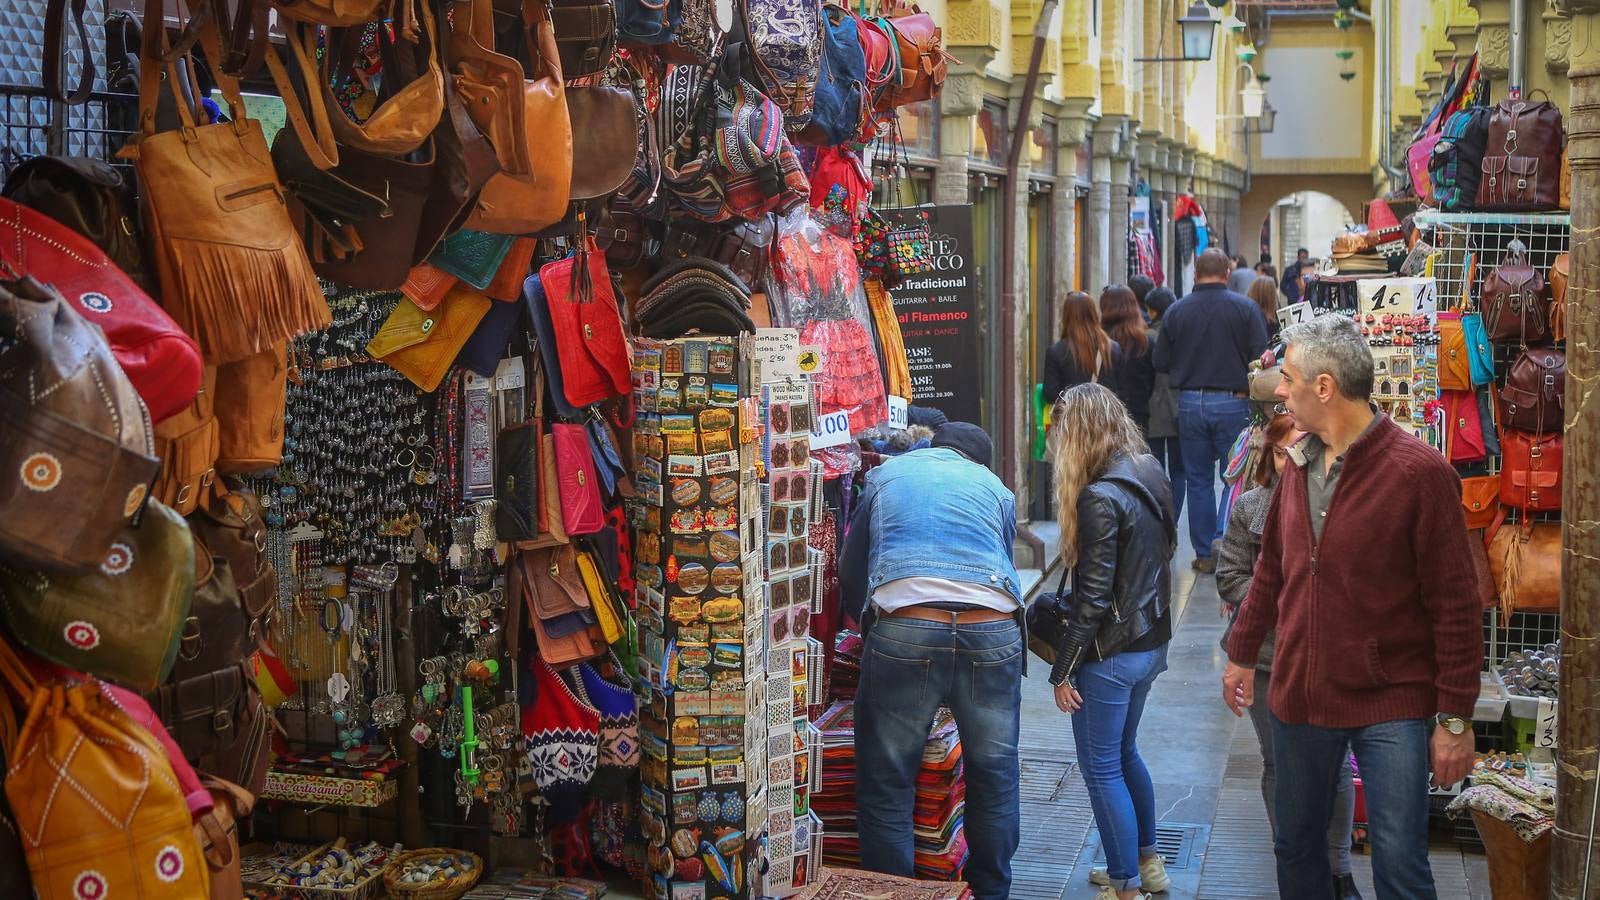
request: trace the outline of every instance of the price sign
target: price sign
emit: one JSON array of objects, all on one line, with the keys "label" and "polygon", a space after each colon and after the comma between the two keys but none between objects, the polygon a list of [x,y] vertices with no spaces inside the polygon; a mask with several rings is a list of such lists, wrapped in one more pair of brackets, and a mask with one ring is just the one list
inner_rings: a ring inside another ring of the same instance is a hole
[{"label": "price sign", "polygon": [[1364,314],[1424,315],[1433,320],[1437,312],[1437,287],[1433,278],[1387,278],[1383,279],[1362,279],[1357,282],[1359,312]]},{"label": "price sign", "polygon": [[1310,301],[1301,301],[1277,309],[1276,316],[1281,327],[1286,327],[1308,321],[1315,316]]},{"label": "price sign", "polygon": [[850,424],[848,411],[840,411],[818,417],[814,422],[810,443],[811,450],[827,449],[848,443],[850,439]]},{"label": "price sign", "polygon": [[799,344],[798,331],[792,328],[757,328],[752,343],[752,353],[760,362],[763,379],[781,380],[787,377],[799,377],[801,373],[798,363]]},{"label": "price sign", "polygon": [[1538,703],[1535,723],[1534,742],[1535,747],[1552,749],[1557,747],[1557,705],[1555,699],[1540,697]]},{"label": "price sign", "polygon": [[889,395],[887,399],[888,413],[888,428],[895,430],[905,430],[908,426],[908,404],[905,399],[897,396]]}]

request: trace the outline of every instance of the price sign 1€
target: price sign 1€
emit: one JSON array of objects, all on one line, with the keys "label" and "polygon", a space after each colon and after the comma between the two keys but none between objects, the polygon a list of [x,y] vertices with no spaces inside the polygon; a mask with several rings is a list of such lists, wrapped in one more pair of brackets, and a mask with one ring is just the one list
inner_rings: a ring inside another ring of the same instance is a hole
[{"label": "price sign 1\u20ac", "polygon": [[1362,279],[1357,282],[1358,308],[1363,317],[1367,314],[1422,315],[1433,319],[1437,312],[1437,288],[1434,278],[1384,278],[1380,279]]}]

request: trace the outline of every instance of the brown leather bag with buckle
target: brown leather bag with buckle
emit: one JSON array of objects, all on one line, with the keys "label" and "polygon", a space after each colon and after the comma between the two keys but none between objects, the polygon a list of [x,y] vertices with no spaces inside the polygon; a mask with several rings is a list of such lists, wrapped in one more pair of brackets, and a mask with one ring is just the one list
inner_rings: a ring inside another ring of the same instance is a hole
[{"label": "brown leather bag with buckle", "polygon": [[1564,138],[1561,112],[1549,101],[1534,103],[1524,98],[1500,100],[1491,116],[1476,203],[1476,209],[1491,211],[1523,211],[1556,209],[1559,205],[1561,160]]},{"label": "brown leather bag with buckle", "polygon": [[572,178],[572,125],[568,112],[558,50],[543,2],[528,0],[522,5],[530,58],[536,69],[525,78],[516,60],[493,51],[492,0],[471,0],[468,26],[456,25],[450,43],[455,86],[478,127],[489,136],[502,170],[487,182],[465,227],[491,233],[530,234],[553,225],[566,215]]},{"label": "brown leather bag with buckle", "polygon": [[185,629],[174,670],[176,679],[188,678],[244,662],[266,637],[277,595],[277,575],[266,558],[266,530],[258,497],[241,484],[231,483],[226,487],[216,484],[211,497],[189,520],[195,537],[198,575],[195,601]]},{"label": "brown leather bag with buckle", "polygon": [[1502,422],[1505,427],[1536,433],[1560,432],[1564,423],[1564,405],[1566,362],[1563,351],[1550,347],[1526,349],[1509,367],[1504,385],[1499,392],[1503,408]]},{"label": "brown leather bag with buckle", "polygon": [[195,770],[229,780],[256,794],[264,788],[270,760],[269,743],[273,722],[244,663],[236,663],[225,668],[180,679],[173,679],[145,697]]},{"label": "brown leather bag with buckle", "polygon": [[513,599],[507,606],[525,604],[531,619],[541,657],[552,667],[559,667],[594,658],[606,649],[583,582],[574,549],[567,545],[540,550],[519,552],[511,570],[508,588]]},{"label": "brown leather bag with buckle", "polygon": [[1492,342],[1510,344],[1536,344],[1549,339],[1548,299],[1544,280],[1538,271],[1527,262],[1519,247],[1514,247],[1506,260],[1486,277],[1480,291],[1480,308],[1483,312],[1485,327]]},{"label": "brown leather bag with buckle", "polygon": [[151,493],[152,497],[185,517],[194,511],[207,495],[216,475],[215,468],[220,449],[220,432],[214,409],[217,367],[209,366],[204,368],[201,388],[190,406],[155,427],[155,455],[160,459],[160,470]]},{"label": "brown leather bag with buckle", "polygon": [[0,470],[0,550],[12,561],[53,570],[92,570],[102,564],[117,537],[144,505],[149,484],[157,470],[153,431],[145,406],[116,362],[102,332],[52,289],[28,277],[18,281],[0,281],[0,331],[11,344],[0,357]]},{"label": "brown leather bag with buckle", "polygon": [[432,181],[422,212],[413,257],[417,259],[427,259],[447,235],[459,229],[475,207],[478,194],[500,168],[494,149],[470,116],[459,93],[452,87],[446,89],[446,107],[433,136],[435,154]]},{"label": "brown leather bag with buckle", "polygon": [[1564,441],[1560,434],[1543,435],[1507,429],[1502,437],[1502,462],[1499,477],[1498,499],[1501,505],[1526,512],[1555,512],[1560,510],[1562,502],[1562,474],[1564,455]]},{"label": "brown leather bag with buckle", "polygon": [[[178,85],[178,62],[163,63],[166,29],[145,28],[141,50],[140,131],[120,154],[133,159],[143,197],[146,230],[156,259],[163,307],[196,341],[206,362],[221,363],[246,358],[296,335],[328,326],[332,317],[305,250],[289,216],[285,193],[275,174],[259,123],[248,117],[236,79],[214,66],[213,74],[230,108],[230,123],[197,124],[189,97],[179,97],[180,130],[155,132],[156,101],[164,83]],[[223,58],[215,22],[208,18],[200,31],[209,58]],[[164,0],[145,0],[145,22],[163,22]]]},{"label": "brown leather bag with buckle", "polygon": [[253,793],[238,785],[210,775],[202,775],[201,780],[213,800],[212,811],[197,819],[195,825],[196,837],[211,874],[210,900],[243,900],[238,832],[238,821],[251,813],[255,802]]},{"label": "brown leather bag with buckle", "polygon": [[902,106],[931,99],[941,92],[951,58],[942,47],[942,32],[931,15],[922,11],[914,4],[908,5],[892,4],[888,14],[888,22],[892,29],[899,70],[885,96],[888,106]]},{"label": "brown leather bag with buckle", "polygon": [[555,0],[550,12],[564,77],[571,80],[601,73],[606,69],[616,48],[617,37],[615,8],[612,0]]},{"label": "brown leather bag with buckle", "polygon": [[1491,524],[1498,509],[1498,500],[1500,489],[1500,479],[1492,475],[1461,478],[1461,494],[1463,511],[1468,530],[1477,530],[1486,528]]}]

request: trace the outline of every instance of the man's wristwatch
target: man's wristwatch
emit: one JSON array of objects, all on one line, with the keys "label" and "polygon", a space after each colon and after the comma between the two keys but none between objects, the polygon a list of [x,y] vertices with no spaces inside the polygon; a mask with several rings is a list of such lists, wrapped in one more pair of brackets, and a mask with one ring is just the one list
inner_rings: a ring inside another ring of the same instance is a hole
[{"label": "man's wristwatch", "polygon": [[1435,724],[1445,729],[1448,733],[1458,736],[1465,733],[1470,727],[1468,720],[1456,715],[1445,713],[1439,713],[1434,717]]}]

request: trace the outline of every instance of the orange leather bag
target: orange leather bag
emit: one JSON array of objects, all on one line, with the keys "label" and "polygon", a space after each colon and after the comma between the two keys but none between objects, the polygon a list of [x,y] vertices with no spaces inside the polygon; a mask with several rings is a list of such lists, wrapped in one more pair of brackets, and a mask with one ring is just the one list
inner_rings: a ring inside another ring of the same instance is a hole
[{"label": "orange leather bag", "polygon": [[209,900],[243,900],[238,834],[238,820],[250,814],[256,798],[242,787],[212,775],[202,775],[201,779],[213,801],[213,809],[194,823],[195,834],[211,872],[211,886]]},{"label": "orange leather bag", "polygon": [[[4,785],[39,900],[80,900],[84,898],[155,897],[189,900],[209,896],[210,880],[183,792],[160,743],[93,683],[38,683],[4,640],[0,642],[0,738],[6,745],[7,770]],[[23,701],[27,710],[20,732],[15,728],[9,694]]]},{"label": "orange leather bag", "polygon": [[528,36],[528,55],[536,69],[525,76],[517,60],[493,51],[492,0],[471,0],[468,26],[458,23],[450,40],[454,85],[475,123],[489,138],[502,169],[484,187],[464,227],[480,231],[504,234],[530,234],[563,220],[569,200],[572,171],[572,133],[555,36],[544,4],[538,0],[525,0],[522,13]]},{"label": "orange leather bag", "polygon": [[262,471],[276,466],[282,459],[287,380],[287,345],[281,344],[240,361],[219,366],[216,376],[216,420],[218,425],[219,451],[215,467],[218,472],[225,474],[242,474]]},{"label": "orange leather bag", "polygon": [[1567,291],[1570,280],[1570,272],[1571,262],[1569,253],[1563,252],[1555,258],[1548,273],[1547,282],[1549,287],[1551,300],[1550,311],[1550,328],[1552,340],[1560,342],[1565,340],[1565,327]]},{"label": "orange leather bag", "polygon": [[215,468],[220,450],[219,426],[215,413],[217,367],[207,365],[203,371],[202,385],[193,402],[183,410],[157,425],[155,429],[156,456],[161,460],[161,467],[150,496],[168,506],[182,516],[190,515],[203,501],[216,476]]},{"label": "orange leather bag", "polygon": [[1498,502],[1500,490],[1500,477],[1491,475],[1461,478],[1461,494],[1463,511],[1468,531],[1487,528],[1492,524],[1498,509]]},{"label": "orange leather bag", "polygon": [[1507,522],[1503,511],[1488,531],[1488,563],[1491,581],[1497,593],[1502,614],[1506,617],[1517,610],[1549,612],[1559,610],[1561,587],[1561,524],[1556,522]]}]

